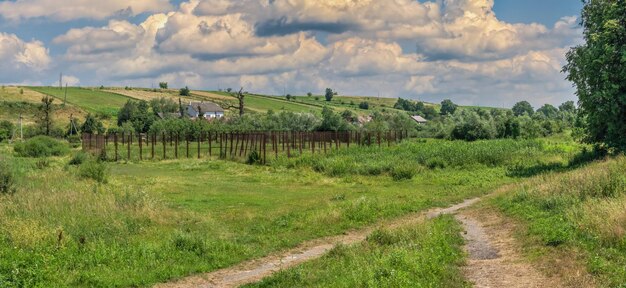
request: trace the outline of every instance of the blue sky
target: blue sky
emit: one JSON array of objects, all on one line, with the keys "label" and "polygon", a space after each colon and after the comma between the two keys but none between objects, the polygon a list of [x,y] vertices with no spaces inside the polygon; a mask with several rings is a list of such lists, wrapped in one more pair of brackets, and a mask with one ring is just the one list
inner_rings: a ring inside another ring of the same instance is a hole
[{"label": "blue sky", "polygon": [[537,105],[573,100],[573,91],[560,72],[566,50],[581,41],[576,19],[582,6],[580,0],[448,0],[418,2],[323,0],[276,1],[252,0],[229,1],[225,0],[113,0],[82,6],[81,1],[68,0],[61,8],[54,0],[19,0],[0,2],[0,42],[7,47],[0,47],[0,82],[48,85],[55,81],[59,72],[63,71],[70,85],[152,86],[159,81],[169,81],[173,87],[187,85],[197,89],[238,86],[261,93],[281,94],[284,88],[292,94],[318,93],[326,87],[333,87],[344,94],[377,95],[439,101],[448,97],[462,104],[506,106],[524,98]]}]

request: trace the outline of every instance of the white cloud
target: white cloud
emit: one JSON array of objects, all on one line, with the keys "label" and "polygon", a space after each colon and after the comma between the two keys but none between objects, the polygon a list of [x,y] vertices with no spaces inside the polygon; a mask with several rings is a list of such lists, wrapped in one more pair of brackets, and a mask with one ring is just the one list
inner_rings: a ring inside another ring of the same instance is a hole
[{"label": "white cloud", "polygon": [[86,18],[97,19],[104,19],[111,16],[120,15],[134,16],[146,12],[160,12],[170,10],[172,7],[168,0],[108,0],[104,1],[82,0],[66,0],[62,1],[54,0],[17,0],[15,1],[2,1],[0,4],[0,16],[6,19],[13,21],[42,17],[63,21]]},{"label": "white cloud", "polygon": [[48,50],[41,41],[37,41],[25,42],[14,34],[0,33],[0,66],[2,69],[2,74],[7,75],[22,71],[24,72],[29,71],[40,72],[49,67],[51,61]]},{"label": "white cloud", "polygon": [[[493,12],[493,0],[444,0],[424,3],[412,0],[377,1],[373,0],[201,0],[194,0],[181,4],[178,10],[152,16],[138,25],[126,21],[110,20],[106,26],[76,28],[54,39],[54,44],[68,46],[64,57],[74,71],[93,70],[99,79],[92,81],[99,85],[103,82],[146,85],[161,80],[197,88],[212,88],[243,85],[250,91],[282,94],[284,89],[293,94],[311,92],[320,93],[327,87],[333,87],[343,94],[380,95],[388,97],[410,97],[433,101],[449,98],[463,104],[510,105],[519,100],[543,101],[555,104],[572,98],[572,89],[560,73],[566,49],[579,41],[580,33],[574,17],[565,17],[550,27],[538,24],[513,24],[499,20]],[[328,37],[319,37],[314,31],[327,32]]]}]

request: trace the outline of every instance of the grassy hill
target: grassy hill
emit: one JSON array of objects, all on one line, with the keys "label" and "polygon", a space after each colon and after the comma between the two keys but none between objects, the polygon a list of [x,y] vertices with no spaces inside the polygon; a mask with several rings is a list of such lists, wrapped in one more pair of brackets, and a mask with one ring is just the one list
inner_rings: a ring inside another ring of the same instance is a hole
[{"label": "grassy hill", "polygon": [[116,116],[118,111],[128,100],[132,98],[119,94],[112,93],[96,89],[71,87],[66,89],[61,89],[54,87],[28,87],[28,89],[57,98],[62,103],[67,96],[67,102],[86,111],[98,114],[102,114],[112,116]]}]

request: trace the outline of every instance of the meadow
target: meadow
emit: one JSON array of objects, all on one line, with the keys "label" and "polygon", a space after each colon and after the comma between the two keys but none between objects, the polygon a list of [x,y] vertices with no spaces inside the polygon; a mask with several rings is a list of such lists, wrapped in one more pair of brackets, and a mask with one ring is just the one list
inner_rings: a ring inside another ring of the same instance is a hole
[{"label": "meadow", "polygon": [[[626,283],[626,158],[620,156],[594,163],[578,170],[556,175],[542,175],[491,200],[488,205],[521,222],[527,228],[519,234],[519,238],[525,243],[536,257],[555,258],[572,256],[583,265],[599,287],[624,287]],[[553,270],[559,271],[558,264]]]},{"label": "meadow", "polygon": [[[211,271],[298,245],[304,241],[337,234],[434,207],[440,207],[485,194],[502,185],[521,181],[519,174],[510,172],[521,167],[566,166],[581,146],[559,140],[460,142],[409,140],[395,147],[369,148],[353,148],[337,151],[322,159],[315,156],[278,160],[265,166],[253,166],[231,161],[204,159],[108,163],[109,178],[102,183],[83,177],[82,166],[69,165],[71,156],[49,157],[43,164],[41,159],[17,157],[10,145],[0,145],[0,155],[17,175],[16,193],[0,196],[0,226],[4,237],[0,238],[0,286],[76,286],[109,287],[145,286],[197,273]],[[385,251],[396,251],[400,261],[425,261],[433,255],[406,255],[408,246],[429,243],[446,255],[436,263],[454,266],[460,262],[458,239],[447,237],[459,227],[449,219],[440,219],[421,227],[390,233],[400,240],[394,244],[367,248],[369,252],[358,257],[347,247],[345,258],[363,262]],[[401,164],[417,167],[406,176],[395,177],[387,162],[398,161],[405,158]],[[440,280],[459,273],[453,270],[436,272],[424,279]],[[351,161],[363,166],[343,168],[339,163]],[[421,230],[433,231],[432,237],[415,237]],[[396,261],[383,257],[378,261]]]},{"label": "meadow", "polygon": [[49,95],[57,99],[56,103],[63,103],[67,92],[67,103],[69,103],[91,113],[96,114],[106,115],[110,117],[117,115],[119,109],[131,98],[119,94],[111,93],[95,89],[91,89],[75,87],[60,89],[56,87],[28,87],[28,89],[44,94]]}]

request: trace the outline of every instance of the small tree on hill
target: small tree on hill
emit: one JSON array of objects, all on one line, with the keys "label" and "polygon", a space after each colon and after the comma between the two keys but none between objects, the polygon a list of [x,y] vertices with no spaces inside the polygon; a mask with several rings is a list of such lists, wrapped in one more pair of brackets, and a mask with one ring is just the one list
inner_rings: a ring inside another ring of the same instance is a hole
[{"label": "small tree on hill", "polygon": [[168,89],[168,82],[159,82],[159,87],[162,89]]},{"label": "small tree on hill", "polygon": [[[224,108],[228,109],[235,108],[239,110],[239,115],[242,116],[244,115],[245,109],[245,104],[244,100],[245,98],[245,94],[243,91],[243,87],[241,87],[240,91],[237,93],[231,94],[238,100],[238,104],[237,106],[233,105],[229,105],[229,106]],[[233,89],[228,88],[231,90]]]},{"label": "small tree on hill", "polygon": [[445,116],[446,115],[453,115],[456,111],[458,107],[458,106],[448,99],[447,99],[443,101],[442,100],[441,105],[440,114]]},{"label": "small tree on hill", "polygon": [[40,129],[45,135],[49,136],[53,125],[53,121],[52,116],[54,108],[53,103],[54,99],[46,95],[41,100],[42,104],[39,107],[39,113],[37,121]]},{"label": "small tree on hill", "polygon": [[308,92],[307,95],[308,97],[312,97],[313,94],[310,92]]},{"label": "small tree on hill", "polygon": [[364,110],[368,110],[369,108],[369,103],[367,102],[362,102],[359,104],[359,108]]},{"label": "small tree on hill", "polygon": [[326,88],[325,97],[326,101],[330,102],[335,94],[331,88]]},{"label": "small tree on hill", "polygon": [[185,87],[180,89],[179,94],[181,96],[189,96],[191,95],[190,90],[187,86]]}]

